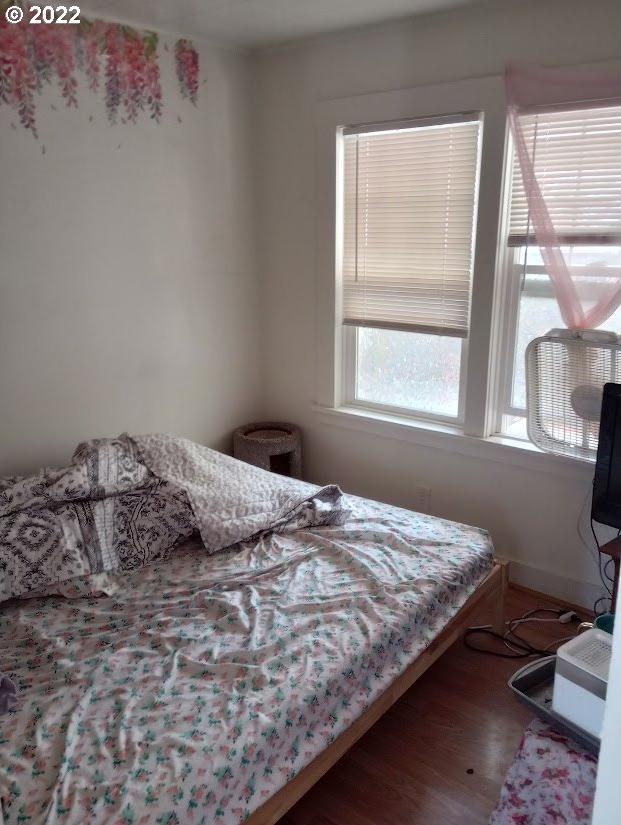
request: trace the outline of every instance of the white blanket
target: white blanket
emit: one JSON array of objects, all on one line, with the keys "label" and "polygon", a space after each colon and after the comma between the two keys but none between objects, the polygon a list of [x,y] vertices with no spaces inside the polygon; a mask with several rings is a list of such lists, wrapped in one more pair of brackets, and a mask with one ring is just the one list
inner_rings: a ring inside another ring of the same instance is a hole
[{"label": "white blanket", "polygon": [[138,448],[141,460],[154,475],[185,491],[189,499],[204,545],[208,551],[213,552],[258,535],[268,530],[287,532],[305,527],[343,524],[349,512],[342,505],[342,493],[335,484],[323,488],[268,472],[185,439],[162,434],[131,437]]}]

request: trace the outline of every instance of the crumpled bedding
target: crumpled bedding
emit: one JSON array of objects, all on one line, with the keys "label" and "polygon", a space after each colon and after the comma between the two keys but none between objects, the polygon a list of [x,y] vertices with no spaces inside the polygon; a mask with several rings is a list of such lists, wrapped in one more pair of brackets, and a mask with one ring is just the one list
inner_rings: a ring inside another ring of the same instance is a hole
[{"label": "crumpled bedding", "polygon": [[57,470],[47,469],[32,477],[0,480],[0,601],[26,595],[97,591],[109,572],[132,570],[169,557],[179,541],[200,530],[206,552],[214,552],[266,530],[294,530],[304,526],[342,522],[347,513],[341,506],[341,492],[336,485],[320,488],[262,470],[184,439],[166,435],[131,437],[125,434],[113,439],[96,439],[77,446],[70,467]]},{"label": "crumpled bedding", "polygon": [[0,809],[7,825],[198,823],[228,825],[242,822],[344,731],[427,647],[491,569],[493,547],[482,530],[346,496],[350,516],[345,524],[306,528],[293,533],[268,534],[209,556],[196,543],[177,550],[172,558],[116,577],[117,589],[109,598],[68,600],[56,597],[6,603],[0,610],[0,663],[19,688],[16,707],[0,719]]},{"label": "crumpled bedding", "polygon": [[0,602],[9,598],[64,590],[64,583],[72,583],[73,587],[90,586],[89,576],[105,576],[105,571],[128,570],[165,558],[179,541],[192,535],[196,529],[189,501],[184,491],[153,475],[139,459],[134,442],[126,434],[114,439],[97,439],[79,444],[68,467],[57,469],[45,469],[34,476],[0,479]]},{"label": "crumpled bedding", "polygon": [[164,434],[133,436],[143,462],[155,476],[187,494],[196,523],[207,552],[214,552],[257,535],[266,530],[291,531],[315,525],[343,523],[348,513],[341,505],[342,493],[336,484],[319,488],[315,485],[269,472],[188,440]]}]

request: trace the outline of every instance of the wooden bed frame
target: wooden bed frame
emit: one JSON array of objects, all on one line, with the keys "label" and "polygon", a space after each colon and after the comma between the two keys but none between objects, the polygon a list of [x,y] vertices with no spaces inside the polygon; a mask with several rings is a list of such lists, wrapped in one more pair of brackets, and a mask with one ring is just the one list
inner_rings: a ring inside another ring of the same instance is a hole
[{"label": "wooden bed frame", "polygon": [[504,632],[505,606],[505,594],[508,581],[508,562],[495,562],[491,571],[448,624],[423,652],[350,727],[341,733],[338,738],[289,782],[251,815],[245,825],[274,825],[354,744],[428,669],[450,646],[461,637],[466,628],[477,622],[490,623],[498,631]]}]

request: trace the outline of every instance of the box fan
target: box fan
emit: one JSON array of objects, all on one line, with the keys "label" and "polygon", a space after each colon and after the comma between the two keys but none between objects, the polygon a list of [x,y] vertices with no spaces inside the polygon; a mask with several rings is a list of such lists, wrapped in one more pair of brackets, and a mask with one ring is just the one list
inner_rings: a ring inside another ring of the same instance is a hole
[{"label": "box fan", "polygon": [[621,339],[616,333],[593,330],[553,329],[544,336],[534,339],[526,349],[526,362],[527,430],[530,440],[539,448],[546,451],[589,460],[595,460],[597,449],[601,406],[604,384],[608,382],[620,383],[621,375]]}]

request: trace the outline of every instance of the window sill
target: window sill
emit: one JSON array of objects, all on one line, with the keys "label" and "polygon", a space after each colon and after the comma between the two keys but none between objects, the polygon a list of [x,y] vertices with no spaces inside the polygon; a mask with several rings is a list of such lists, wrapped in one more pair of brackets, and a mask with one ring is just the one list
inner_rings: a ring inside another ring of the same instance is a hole
[{"label": "window sill", "polygon": [[400,440],[434,449],[449,451],[465,456],[512,465],[526,469],[577,479],[592,480],[595,464],[580,459],[544,453],[529,442],[523,442],[501,436],[481,438],[466,435],[456,427],[440,423],[413,419],[351,406],[337,408],[314,405],[313,409],[321,423],[330,426],[342,427],[378,436]]}]

